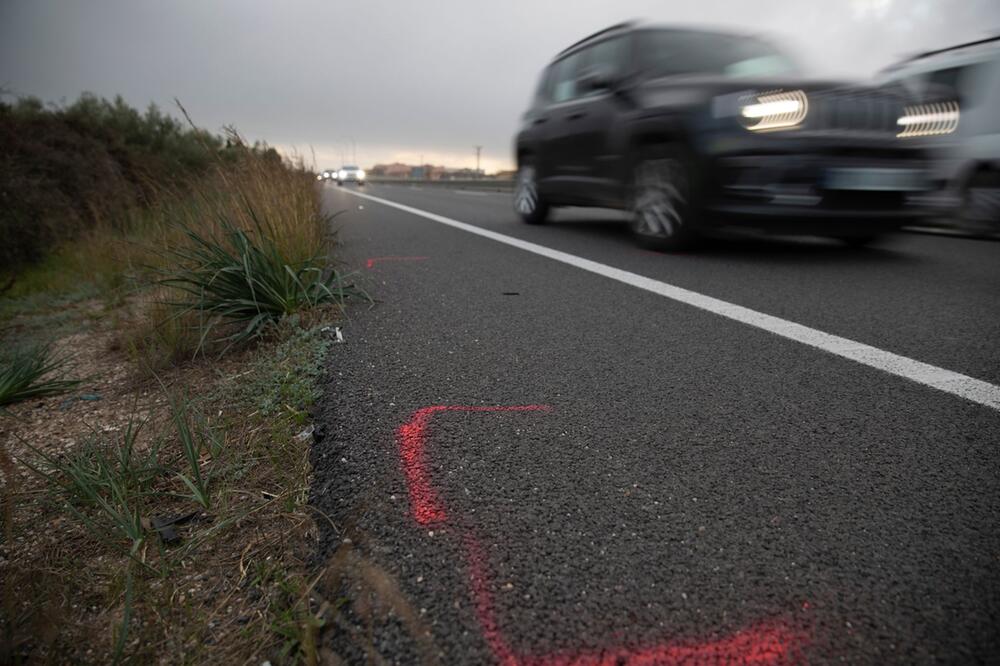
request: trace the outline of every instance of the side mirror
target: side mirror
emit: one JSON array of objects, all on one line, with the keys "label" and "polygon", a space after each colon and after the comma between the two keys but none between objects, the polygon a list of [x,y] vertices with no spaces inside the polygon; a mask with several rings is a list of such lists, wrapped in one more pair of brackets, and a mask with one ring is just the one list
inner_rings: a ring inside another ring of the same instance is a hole
[{"label": "side mirror", "polygon": [[608,90],[613,88],[615,81],[612,68],[604,65],[595,65],[584,71],[577,79],[577,89],[583,93],[601,90]]}]

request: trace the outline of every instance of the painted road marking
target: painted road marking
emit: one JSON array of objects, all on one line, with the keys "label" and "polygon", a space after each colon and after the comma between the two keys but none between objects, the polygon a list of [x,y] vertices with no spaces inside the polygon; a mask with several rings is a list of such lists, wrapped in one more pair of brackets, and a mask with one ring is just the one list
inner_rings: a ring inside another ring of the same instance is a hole
[{"label": "painted road marking", "polygon": [[774,334],[962,398],[1000,411],[1000,386],[839,336],[831,334],[667,283],[547,247],[488,230],[440,215],[378,197],[350,190],[344,190],[350,194],[563,263],[623,283]]},{"label": "painted road marking", "polygon": [[425,450],[428,426],[434,415],[443,412],[505,412],[550,411],[551,407],[544,405],[494,406],[470,406],[436,405],[417,410],[406,424],[399,427],[396,433],[400,456],[410,495],[414,519],[423,526],[446,520],[446,513],[439,501],[431,483],[427,467]]},{"label": "painted road marking", "polygon": [[461,519],[451,519],[430,478],[426,450],[431,422],[436,415],[449,412],[549,412],[551,406],[535,404],[496,406],[433,405],[416,410],[396,432],[399,454],[410,495],[413,518],[423,527],[450,524],[462,535],[470,595],[485,640],[501,666],[647,666],[653,664],[688,664],[695,666],[723,663],[736,664],[778,665],[804,662],[801,651],[811,641],[806,632],[785,620],[776,618],[750,626],[730,636],[702,641],[683,640],[643,645],[616,645],[580,651],[570,649],[548,654],[531,654],[515,651],[500,625],[493,596],[494,584],[490,574],[489,557],[472,529]]}]

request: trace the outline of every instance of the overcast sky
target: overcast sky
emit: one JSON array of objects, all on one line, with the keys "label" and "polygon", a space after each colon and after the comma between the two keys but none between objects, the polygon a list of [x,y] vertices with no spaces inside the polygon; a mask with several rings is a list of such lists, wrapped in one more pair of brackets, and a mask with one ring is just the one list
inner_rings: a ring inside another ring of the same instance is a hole
[{"label": "overcast sky", "polygon": [[309,160],[314,149],[319,167],[340,166],[342,151],[351,162],[354,144],[362,166],[394,160],[474,166],[474,145],[483,144],[483,166],[489,171],[511,165],[511,140],[540,70],[558,50],[592,32],[624,19],[720,26],[773,35],[817,74],[865,76],[905,54],[1000,33],[1000,0],[505,0],[440,0],[212,1],[0,0],[0,87],[19,95],[35,95],[49,101],[71,100],[84,90],[107,96],[122,94],[130,103],[144,108],[151,100],[172,111],[174,96],[181,100],[198,123],[212,130],[234,123],[248,138],[265,140],[287,152],[297,151]]}]

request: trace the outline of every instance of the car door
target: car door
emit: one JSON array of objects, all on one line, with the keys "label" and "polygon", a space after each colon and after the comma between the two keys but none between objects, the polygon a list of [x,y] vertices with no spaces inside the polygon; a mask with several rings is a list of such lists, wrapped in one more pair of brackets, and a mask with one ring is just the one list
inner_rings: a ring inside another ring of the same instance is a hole
[{"label": "car door", "polygon": [[573,140],[577,125],[575,121],[580,101],[576,88],[578,76],[583,60],[583,52],[575,52],[553,63],[548,93],[548,103],[543,113],[535,118],[540,128],[539,132],[542,158],[542,187],[556,200],[562,201],[573,196],[573,184],[580,177],[578,161]]},{"label": "car door", "polygon": [[[626,64],[627,36],[618,36],[597,43],[584,50],[577,85],[579,100],[570,117],[572,132],[571,162],[575,164],[578,184],[587,195],[590,204],[616,205],[620,199],[619,166],[623,149],[614,139],[614,126],[626,103],[623,97],[615,93],[616,83],[620,81]],[[601,84],[596,87],[587,84],[595,82],[594,75]]]},{"label": "car door", "polygon": [[589,77],[598,71],[609,84],[621,71],[626,42],[624,37],[615,37],[587,47],[555,63],[550,106],[547,115],[546,151],[550,159],[551,188],[564,202],[594,205],[614,205],[619,190],[612,177],[619,157],[609,138],[620,103],[609,86],[588,87]]}]

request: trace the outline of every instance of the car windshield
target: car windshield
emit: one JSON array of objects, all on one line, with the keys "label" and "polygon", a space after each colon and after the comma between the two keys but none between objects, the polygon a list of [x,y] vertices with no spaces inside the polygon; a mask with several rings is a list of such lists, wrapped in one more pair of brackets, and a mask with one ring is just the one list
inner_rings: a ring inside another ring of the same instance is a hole
[{"label": "car windshield", "polygon": [[354,170],[358,170],[358,167],[356,166],[345,166],[344,165],[343,170],[347,170],[349,171]]},{"label": "car windshield", "polygon": [[655,30],[642,33],[640,39],[639,58],[641,70],[649,76],[655,77],[685,74],[717,74],[735,78],[782,75],[796,73],[796,67],[788,57],[767,42],[751,37],[717,33],[674,30]]}]

